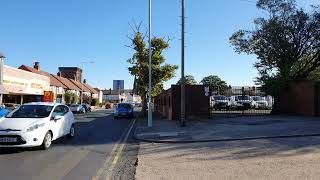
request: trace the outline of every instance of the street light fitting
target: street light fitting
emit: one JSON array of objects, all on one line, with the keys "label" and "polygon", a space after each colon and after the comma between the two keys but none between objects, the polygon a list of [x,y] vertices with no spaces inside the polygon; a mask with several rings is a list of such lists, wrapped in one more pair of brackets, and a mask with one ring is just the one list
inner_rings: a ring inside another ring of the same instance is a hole
[{"label": "street light fitting", "polygon": [[5,58],[5,57],[0,51],[0,57],[1,59]]}]

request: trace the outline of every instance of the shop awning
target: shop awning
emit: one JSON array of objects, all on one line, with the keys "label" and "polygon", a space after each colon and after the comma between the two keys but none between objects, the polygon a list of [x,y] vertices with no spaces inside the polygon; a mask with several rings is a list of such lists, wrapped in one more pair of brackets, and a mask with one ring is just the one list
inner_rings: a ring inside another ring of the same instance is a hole
[{"label": "shop awning", "polygon": [[0,94],[9,94],[9,93],[2,84],[1,86],[0,84]]}]

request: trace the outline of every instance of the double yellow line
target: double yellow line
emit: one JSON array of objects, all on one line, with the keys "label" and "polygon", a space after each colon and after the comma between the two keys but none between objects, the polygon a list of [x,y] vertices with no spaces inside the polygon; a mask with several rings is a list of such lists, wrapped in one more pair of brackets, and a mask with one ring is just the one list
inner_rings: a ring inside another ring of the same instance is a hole
[{"label": "double yellow line", "polygon": [[120,138],[114,146],[110,154],[106,159],[102,167],[99,169],[94,177],[92,177],[92,180],[99,180],[103,175],[107,176],[103,179],[107,180],[111,179],[110,174],[111,176],[114,169],[117,164],[123,150],[126,144],[126,142],[133,128],[136,121],[136,119],[134,119],[134,120],[126,129],[122,134]]}]

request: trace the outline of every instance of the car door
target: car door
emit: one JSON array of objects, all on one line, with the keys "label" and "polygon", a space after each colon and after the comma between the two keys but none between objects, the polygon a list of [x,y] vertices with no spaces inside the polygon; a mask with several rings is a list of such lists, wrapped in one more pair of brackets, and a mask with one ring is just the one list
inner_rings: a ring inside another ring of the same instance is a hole
[{"label": "car door", "polygon": [[70,110],[67,106],[63,106],[64,114],[64,119],[65,117],[64,124],[64,135],[68,134],[70,130],[71,125],[72,127],[74,117],[73,116],[72,112]]},{"label": "car door", "polygon": [[[65,115],[64,109],[62,105],[57,105],[59,106],[56,106],[53,112],[52,116],[53,126],[54,126],[53,129],[54,133],[53,131],[53,139],[56,139],[64,135],[64,130],[65,118],[64,114]],[[56,116],[60,116],[61,118],[57,120],[54,120],[55,115]]]}]

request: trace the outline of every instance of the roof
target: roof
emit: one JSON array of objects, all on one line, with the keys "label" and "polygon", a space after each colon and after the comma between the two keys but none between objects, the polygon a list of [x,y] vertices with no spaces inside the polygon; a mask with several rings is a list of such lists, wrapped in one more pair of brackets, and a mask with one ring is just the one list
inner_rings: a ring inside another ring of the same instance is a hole
[{"label": "roof", "polygon": [[24,65],[22,65],[17,69],[20,69],[34,73],[50,77],[50,73],[43,71],[40,70],[40,71],[32,67]]},{"label": "roof", "polygon": [[89,85],[90,84],[83,83],[91,92],[91,93],[95,94],[99,94],[99,92],[94,88]]},{"label": "roof", "polygon": [[55,77],[55,75],[51,74],[50,75],[50,85],[58,87],[61,87],[65,89],[68,89],[67,85],[64,84]]},{"label": "roof", "polygon": [[68,80],[78,87],[80,91],[88,92],[91,93],[90,89],[87,88],[83,83],[76,81],[72,79],[68,79]]},{"label": "roof", "polygon": [[67,89],[79,91],[81,91],[81,89],[79,88],[68,79],[66,78],[61,77],[54,75],[50,75],[53,77],[63,84],[67,87]]},{"label": "roof", "polygon": [[93,88],[98,92],[103,90],[102,89],[95,87],[97,88]]},{"label": "roof", "polygon": [[35,68],[24,65],[21,65],[18,69],[24,70],[27,71],[38,74],[46,76],[50,78],[50,85],[53,86],[65,88],[67,88],[67,86],[59,81],[50,74],[47,72],[35,69]]}]

